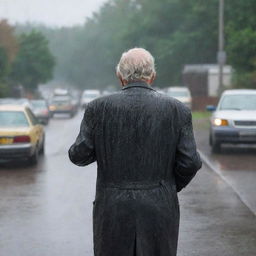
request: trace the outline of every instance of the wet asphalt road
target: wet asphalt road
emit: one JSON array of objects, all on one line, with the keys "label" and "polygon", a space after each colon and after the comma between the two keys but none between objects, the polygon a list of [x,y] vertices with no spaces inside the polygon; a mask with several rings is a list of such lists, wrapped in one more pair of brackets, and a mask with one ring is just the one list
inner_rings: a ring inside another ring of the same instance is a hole
[{"label": "wet asphalt road", "polygon": [[[95,191],[96,163],[82,169],[73,165],[68,160],[67,151],[77,134],[82,115],[81,113],[72,119],[61,116],[54,118],[46,129],[47,136],[46,143],[46,153],[36,167],[29,167],[25,162],[0,164],[0,256],[93,256],[92,243],[92,203]],[[256,256],[256,219],[254,214],[247,208],[234,191],[221,177],[204,166],[188,188],[179,194],[181,209],[181,223],[179,247],[179,256]],[[248,185],[256,181],[250,179]]]},{"label": "wet asphalt road", "polygon": [[[201,120],[195,124],[195,134],[197,142],[197,145],[202,154],[207,158],[212,168],[214,168],[221,177],[228,182],[229,185],[233,187],[236,192],[243,201],[254,213],[256,216],[256,170],[256,145],[223,145],[221,153],[216,154],[212,154],[211,149],[209,145],[209,137],[208,120]],[[200,122],[204,122],[203,124],[198,123]]]}]

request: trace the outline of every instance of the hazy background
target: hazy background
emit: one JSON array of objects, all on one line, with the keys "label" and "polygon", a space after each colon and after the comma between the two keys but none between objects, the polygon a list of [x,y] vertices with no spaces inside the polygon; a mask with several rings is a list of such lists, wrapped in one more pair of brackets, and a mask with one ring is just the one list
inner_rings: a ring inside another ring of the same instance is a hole
[{"label": "hazy background", "polygon": [[[135,47],[144,47],[152,53],[156,60],[157,74],[155,86],[162,88],[187,85],[183,75],[184,66],[189,65],[199,65],[212,64],[217,65],[218,42],[219,0],[206,1],[202,0],[185,1],[175,0],[91,0],[87,1],[77,0],[72,1],[58,0],[53,1],[25,0],[0,0],[0,64],[1,68],[0,77],[0,96],[8,95],[8,91],[12,86],[21,85],[27,89],[35,89],[40,85],[53,81],[60,86],[64,84],[73,87],[84,89],[113,87],[119,85],[115,73],[115,68],[122,53],[128,49]],[[256,0],[233,0],[225,2],[225,8],[224,12],[225,20],[224,32],[225,36],[225,51],[227,55],[226,64],[233,68],[232,87],[241,88],[256,88],[256,15]],[[6,17],[7,21],[3,22]]]},{"label": "hazy background", "polygon": [[90,17],[93,12],[97,11],[102,4],[105,0],[0,0],[0,18],[4,18],[8,19],[12,23],[16,23],[33,22],[47,25],[52,26],[71,26],[80,24],[84,24],[86,17]]}]

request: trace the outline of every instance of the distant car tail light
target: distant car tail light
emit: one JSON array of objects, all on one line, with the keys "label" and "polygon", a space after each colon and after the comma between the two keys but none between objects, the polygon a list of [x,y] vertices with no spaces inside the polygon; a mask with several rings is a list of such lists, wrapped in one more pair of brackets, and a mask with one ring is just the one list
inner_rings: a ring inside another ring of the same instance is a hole
[{"label": "distant car tail light", "polygon": [[217,118],[213,120],[213,124],[216,126],[228,126],[228,121],[224,119],[221,119]]},{"label": "distant car tail light", "polygon": [[52,105],[48,107],[50,108],[49,109],[52,111],[56,110],[56,106]]},{"label": "distant car tail light", "polygon": [[48,112],[50,112],[46,109],[42,111],[43,114],[48,115]]},{"label": "distant car tail light", "polygon": [[13,143],[29,143],[30,141],[30,137],[28,136],[17,136],[15,137],[14,138]]}]

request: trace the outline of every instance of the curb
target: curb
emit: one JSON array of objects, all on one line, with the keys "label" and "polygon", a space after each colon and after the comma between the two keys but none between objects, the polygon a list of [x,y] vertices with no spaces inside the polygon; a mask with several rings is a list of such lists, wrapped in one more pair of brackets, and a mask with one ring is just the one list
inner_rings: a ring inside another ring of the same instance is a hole
[{"label": "curb", "polygon": [[245,206],[256,216],[256,213],[251,207],[247,200],[243,198],[239,192],[230,182],[222,173],[217,167],[213,165],[206,155],[200,150],[198,150],[199,153],[201,157],[202,162],[210,169],[216,173],[228,186],[230,186],[235,193]]}]

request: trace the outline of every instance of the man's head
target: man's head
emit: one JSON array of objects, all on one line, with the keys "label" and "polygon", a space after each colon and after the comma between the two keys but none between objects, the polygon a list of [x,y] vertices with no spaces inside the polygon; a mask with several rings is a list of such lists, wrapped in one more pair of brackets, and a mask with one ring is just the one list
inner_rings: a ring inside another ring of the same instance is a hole
[{"label": "man's head", "polygon": [[123,53],[119,62],[116,69],[116,73],[122,84],[123,85],[125,85],[131,83],[131,82],[144,81],[149,84],[151,84],[154,80],[156,75],[155,68],[154,59],[152,55],[146,50],[142,48],[133,48],[128,51]]}]

